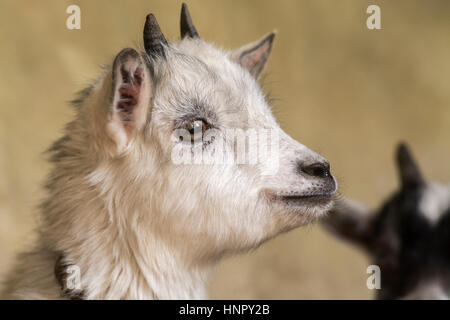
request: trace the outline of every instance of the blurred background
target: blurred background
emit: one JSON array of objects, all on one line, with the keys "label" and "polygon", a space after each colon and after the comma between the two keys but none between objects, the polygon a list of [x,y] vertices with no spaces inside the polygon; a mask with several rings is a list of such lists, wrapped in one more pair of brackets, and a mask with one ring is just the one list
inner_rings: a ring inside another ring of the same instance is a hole
[{"label": "blurred background", "polygon": [[[362,201],[374,208],[398,186],[393,160],[394,145],[401,140],[409,142],[428,178],[443,182],[450,181],[450,1],[308,0],[244,0],[187,0],[192,17],[202,38],[227,48],[233,48],[254,40],[274,29],[278,31],[262,87],[274,98],[274,111],[282,127],[293,137],[330,160],[334,174],[339,179],[341,195]],[[99,74],[99,65],[111,63],[114,56],[124,47],[140,45],[145,15],[151,11],[155,14],[167,38],[179,38],[179,16],[181,1],[74,1],[48,0],[44,2],[0,0],[0,276],[11,267],[15,254],[30,245],[38,216],[36,207],[43,195],[41,186],[49,169],[42,152],[61,135],[63,125],[73,117],[67,101]],[[279,236],[252,253],[223,261],[214,273],[209,291],[211,298],[282,299],[370,299],[374,295],[366,286],[368,260],[362,252],[325,234],[317,224]],[[81,30],[68,30],[66,9],[71,3],[81,6]],[[371,4],[380,5],[382,30],[368,30],[366,8]]]}]

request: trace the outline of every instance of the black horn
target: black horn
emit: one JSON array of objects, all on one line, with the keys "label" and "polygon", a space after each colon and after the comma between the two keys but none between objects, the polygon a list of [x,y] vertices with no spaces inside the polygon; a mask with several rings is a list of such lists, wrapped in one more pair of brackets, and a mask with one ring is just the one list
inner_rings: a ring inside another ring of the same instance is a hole
[{"label": "black horn", "polygon": [[162,32],[154,15],[150,13],[147,15],[143,33],[144,47],[147,54],[153,57],[160,56],[165,57],[164,46],[167,46],[167,41],[164,36]]},{"label": "black horn", "polygon": [[397,164],[400,176],[401,182],[404,187],[412,186],[416,186],[420,185],[424,183],[424,179],[417,164],[416,163],[407,145],[403,143],[400,143],[397,148]]},{"label": "black horn", "polygon": [[180,26],[181,38],[185,38],[187,36],[191,38],[199,38],[199,35],[197,31],[192,22],[187,5],[184,2],[182,5],[180,21]]}]

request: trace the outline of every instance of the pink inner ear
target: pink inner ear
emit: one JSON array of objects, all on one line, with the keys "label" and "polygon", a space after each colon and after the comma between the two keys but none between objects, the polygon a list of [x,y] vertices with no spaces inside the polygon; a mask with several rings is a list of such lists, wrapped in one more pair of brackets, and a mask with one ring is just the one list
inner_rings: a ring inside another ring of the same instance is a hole
[{"label": "pink inner ear", "polygon": [[134,109],[137,105],[139,103],[139,99],[143,77],[144,76],[142,68],[137,68],[133,74],[121,67],[122,84],[118,91],[119,91],[120,97],[117,104],[117,108],[120,113],[121,117],[123,121],[131,121]]},{"label": "pink inner ear", "polygon": [[272,34],[264,39],[264,40],[254,47],[242,53],[240,57],[240,64],[250,72],[253,76],[257,78],[263,69],[269,55],[274,34]]},{"label": "pink inner ear", "polygon": [[248,56],[245,62],[246,66],[248,69],[252,69],[258,64],[262,62],[267,58],[268,52],[270,45],[269,43],[265,43],[265,44],[250,54]]}]

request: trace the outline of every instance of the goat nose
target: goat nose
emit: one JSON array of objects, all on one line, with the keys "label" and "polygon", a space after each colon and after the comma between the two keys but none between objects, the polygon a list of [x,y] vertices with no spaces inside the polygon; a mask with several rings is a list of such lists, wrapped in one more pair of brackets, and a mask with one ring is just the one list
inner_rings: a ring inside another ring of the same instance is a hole
[{"label": "goat nose", "polygon": [[301,171],[302,171],[308,175],[313,177],[320,178],[327,178],[331,176],[330,171],[330,167],[329,163],[312,163],[314,164],[305,165],[301,166]]}]

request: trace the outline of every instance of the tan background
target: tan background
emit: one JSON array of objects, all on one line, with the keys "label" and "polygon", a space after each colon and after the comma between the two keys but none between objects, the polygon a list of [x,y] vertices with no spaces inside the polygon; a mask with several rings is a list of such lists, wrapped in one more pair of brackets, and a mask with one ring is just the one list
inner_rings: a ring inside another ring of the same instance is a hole
[{"label": "tan background", "polygon": [[[340,190],[343,195],[361,200],[374,207],[398,185],[392,159],[393,146],[400,140],[407,140],[413,147],[428,177],[441,181],[450,181],[450,1],[414,1],[410,0],[382,1],[345,0],[217,1],[196,0],[188,2],[197,28],[204,39],[232,48],[253,40],[275,28],[279,30],[267,71],[264,88],[276,98],[274,109],[283,128],[295,138],[328,158],[340,183]],[[36,216],[35,208],[42,194],[41,185],[49,168],[41,154],[60,134],[62,127],[73,116],[67,102],[99,72],[98,65],[109,62],[122,47],[139,44],[145,15],[149,12],[155,13],[167,37],[173,39],[178,37],[180,1],[63,1],[59,0],[33,1],[0,0],[0,273],[4,273],[11,264],[14,254],[32,241],[32,230]],[[325,235],[318,226],[310,226],[279,237],[251,254],[227,260],[219,266],[213,279],[210,291],[212,298],[268,298],[311,299],[347,298],[368,299],[373,294],[365,287],[367,260],[360,252]],[[65,28],[66,7],[73,3],[80,5],[82,12],[82,30],[70,31]],[[365,25],[367,5],[375,3],[381,5],[382,31],[369,31]]]}]

